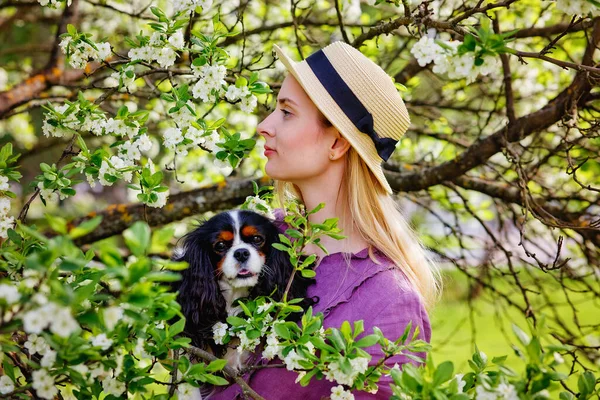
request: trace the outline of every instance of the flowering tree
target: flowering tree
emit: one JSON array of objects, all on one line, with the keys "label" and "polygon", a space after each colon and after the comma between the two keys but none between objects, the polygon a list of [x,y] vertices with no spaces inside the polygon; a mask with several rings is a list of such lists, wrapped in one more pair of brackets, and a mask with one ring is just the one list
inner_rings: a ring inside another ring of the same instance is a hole
[{"label": "flowering tree", "polygon": [[[167,285],[185,265],[168,261],[175,238],[187,229],[185,218],[242,205],[268,213],[269,202],[253,181],[262,177],[262,143],[255,140],[255,125],[269,110],[284,71],[269,52],[273,41],[302,57],[334,40],[345,40],[375,60],[393,76],[412,116],[412,126],[385,167],[388,181],[412,210],[424,241],[443,263],[462,272],[471,281],[471,296],[490,297],[501,316],[516,311],[528,322],[530,333],[514,328],[525,372],[511,371],[500,357],[488,362],[483,351],[475,351],[468,374],[456,374],[451,361],[435,365],[430,357],[423,368],[367,367],[363,347],[377,344],[388,354],[428,350],[428,346],[409,337],[385,338],[378,332],[364,332],[360,322],[350,321],[337,330],[321,331],[322,315],[303,314],[301,325],[276,321],[299,309],[294,303],[260,298],[245,304],[244,314],[214,328],[217,341],[237,336],[250,351],[263,339],[266,358],[278,357],[300,374],[299,385],[318,378],[338,381],[331,398],[348,398],[350,389],[374,390],[380,374],[392,374],[396,398],[546,398],[561,382],[561,398],[589,398],[596,392],[596,378],[590,370],[599,362],[599,321],[586,321],[580,314],[585,307],[597,307],[599,251],[598,214],[598,108],[600,5],[596,0],[416,1],[318,1],[214,3],[210,0],[144,1],[0,1],[0,111],[0,229],[2,256],[0,274],[0,341],[2,360],[1,394],[15,397],[73,395],[78,398],[134,395],[185,398],[199,382],[218,385],[241,378],[222,361],[189,346],[178,307]],[[302,209],[289,222],[299,234],[286,245],[291,257],[298,257],[306,241],[319,238],[314,227],[302,225]],[[331,221],[315,229],[322,234],[337,234]],[[205,361],[190,363],[189,353]],[[311,274],[301,263],[298,273]]]}]

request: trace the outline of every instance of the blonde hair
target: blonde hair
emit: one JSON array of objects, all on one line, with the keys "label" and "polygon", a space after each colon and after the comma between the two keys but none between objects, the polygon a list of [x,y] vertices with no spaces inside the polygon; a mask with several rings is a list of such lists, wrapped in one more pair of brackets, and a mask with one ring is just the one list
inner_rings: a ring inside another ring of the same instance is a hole
[{"label": "blonde hair", "polygon": [[[350,147],[346,155],[346,172],[340,190],[346,195],[337,198],[347,199],[342,207],[344,211],[339,222],[352,222],[341,225],[354,227],[358,232],[370,245],[369,254],[372,260],[378,263],[374,256],[373,247],[380,251],[391,260],[405,275],[421,296],[427,309],[431,310],[441,294],[442,286],[439,269],[435,261],[428,256],[417,234],[411,227],[404,216],[396,201],[389,195],[354,149]],[[274,187],[277,198],[282,206],[288,199],[298,199],[302,201],[302,195],[296,186],[289,182],[275,181]]]}]

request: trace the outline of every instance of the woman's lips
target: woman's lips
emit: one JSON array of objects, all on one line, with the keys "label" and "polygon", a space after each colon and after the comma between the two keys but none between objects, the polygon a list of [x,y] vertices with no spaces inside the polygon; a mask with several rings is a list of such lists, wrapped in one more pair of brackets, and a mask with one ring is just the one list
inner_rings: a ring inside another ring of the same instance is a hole
[{"label": "woman's lips", "polygon": [[264,154],[267,158],[268,157],[276,152],[272,149],[268,147],[265,147]]}]

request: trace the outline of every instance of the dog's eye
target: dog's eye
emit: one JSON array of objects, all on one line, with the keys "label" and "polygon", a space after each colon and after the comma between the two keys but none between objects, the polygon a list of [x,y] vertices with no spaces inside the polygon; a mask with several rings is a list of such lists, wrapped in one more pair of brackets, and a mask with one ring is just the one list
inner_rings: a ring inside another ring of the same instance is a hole
[{"label": "dog's eye", "polygon": [[254,235],[251,239],[252,243],[257,245],[261,245],[264,241],[264,238],[258,235]]},{"label": "dog's eye", "polygon": [[226,249],[226,245],[223,241],[219,241],[214,244],[214,247],[215,251],[220,252],[224,251]]}]

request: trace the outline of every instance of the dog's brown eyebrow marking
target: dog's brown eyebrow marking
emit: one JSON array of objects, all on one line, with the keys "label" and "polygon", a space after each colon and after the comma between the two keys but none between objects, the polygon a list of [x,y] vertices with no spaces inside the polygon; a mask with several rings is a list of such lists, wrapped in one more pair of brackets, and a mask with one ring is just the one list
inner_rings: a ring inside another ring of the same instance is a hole
[{"label": "dog's brown eyebrow marking", "polygon": [[251,226],[249,225],[242,228],[242,234],[245,236],[253,236],[258,234],[258,230],[255,226]]},{"label": "dog's brown eyebrow marking", "polygon": [[218,242],[220,240],[225,241],[229,241],[233,240],[234,236],[233,232],[229,231],[221,231],[218,236],[217,239]]}]

